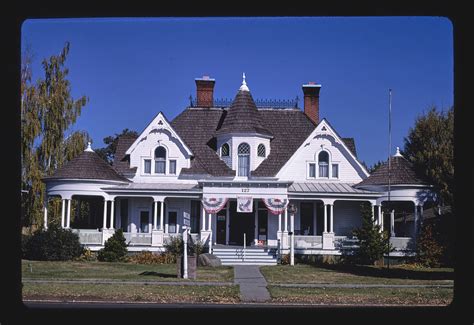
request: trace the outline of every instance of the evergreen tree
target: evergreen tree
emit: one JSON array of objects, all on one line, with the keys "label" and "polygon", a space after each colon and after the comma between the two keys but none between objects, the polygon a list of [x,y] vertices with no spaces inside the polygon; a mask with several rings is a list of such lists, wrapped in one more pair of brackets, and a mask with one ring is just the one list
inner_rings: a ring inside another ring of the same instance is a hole
[{"label": "evergreen tree", "polygon": [[103,249],[99,250],[97,257],[99,261],[112,262],[124,261],[128,251],[125,237],[124,237],[122,229],[119,229],[115,231],[114,235],[107,240],[104,245]]},{"label": "evergreen tree", "polygon": [[375,224],[375,221],[372,217],[372,208],[370,204],[366,202],[361,204],[362,226],[353,230],[353,235],[357,237],[359,247],[355,254],[356,262],[365,265],[370,264],[374,264],[374,262],[381,259],[384,253],[387,253],[387,244],[389,251],[393,250],[392,246],[388,242],[388,233],[384,231],[380,232],[381,227]]},{"label": "evergreen tree", "polygon": [[439,194],[440,203],[443,205],[453,205],[454,176],[454,159],[453,154],[454,132],[454,108],[452,107],[446,112],[438,112],[435,106],[425,115],[419,116],[416,121],[414,127],[410,129],[408,136],[404,140],[404,149],[403,153],[406,158],[413,163],[416,171],[421,175],[425,176]]},{"label": "evergreen tree", "polygon": [[416,256],[417,262],[427,267],[439,267],[440,265],[441,258],[443,254],[443,247],[439,243],[439,238],[435,238],[439,236],[439,234],[436,230],[437,226],[429,223],[424,223],[417,239]]},{"label": "evergreen tree", "polygon": [[138,133],[136,131],[130,130],[128,128],[123,130],[122,131],[119,135],[117,133],[113,136],[108,136],[103,139],[103,141],[107,146],[102,148],[96,149],[95,152],[105,161],[111,165],[112,165],[114,158],[118,141],[120,136],[127,135],[138,137]]}]

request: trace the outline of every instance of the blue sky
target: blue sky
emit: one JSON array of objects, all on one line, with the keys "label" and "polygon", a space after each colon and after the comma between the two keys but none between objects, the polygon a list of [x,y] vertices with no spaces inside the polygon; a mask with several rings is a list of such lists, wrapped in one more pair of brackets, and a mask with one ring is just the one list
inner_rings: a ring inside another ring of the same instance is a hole
[{"label": "blue sky", "polygon": [[170,121],[189,105],[189,95],[195,96],[195,78],[208,75],[216,79],[214,98],[233,98],[241,83],[242,72],[246,73],[247,83],[254,98],[292,99],[296,97],[302,98],[302,84],[312,81],[322,84],[320,96],[320,118],[326,118],[342,137],[355,137],[359,158],[369,165],[387,158],[388,142],[388,89],[392,88],[392,154],[397,146],[403,147],[403,140],[417,117],[432,106],[446,109],[453,104],[453,47],[452,24],[448,19],[440,17],[332,17],[308,18],[173,18],[55,19],[27,20],[22,27],[22,48],[29,43],[34,53],[33,80],[43,77],[41,61],[45,58],[60,52],[67,40],[72,44],[66,64],[70,71],[69,78],[75,99],[85,94],[90,100],[72,130],[86,130],[93,138],[93,148],[102,147],[104,137],[120,132],[125,128],[142,131],[158,112],[162,110]]}]

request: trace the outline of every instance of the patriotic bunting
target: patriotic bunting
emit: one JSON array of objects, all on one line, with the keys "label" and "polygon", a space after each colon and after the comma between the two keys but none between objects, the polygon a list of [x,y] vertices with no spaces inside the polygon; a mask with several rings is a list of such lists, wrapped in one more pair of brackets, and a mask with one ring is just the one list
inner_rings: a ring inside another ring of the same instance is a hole
[{"label": "patriotic bunting", "polygon": [[204,208],[207,213],[216,213],[223,209],[224,208],[226,204],[228,199],[226,198],[212,198],[203,197],[202,202]]},{"label": "patriotic bunting", "polygon": [[285,209],[288,203],[288,199],[282,199],[274,198],[276,199],[270,198],[266,199],[262,199],[262,200],[267,208],[269,210],[274,214],[278,214],[282,213]]}]

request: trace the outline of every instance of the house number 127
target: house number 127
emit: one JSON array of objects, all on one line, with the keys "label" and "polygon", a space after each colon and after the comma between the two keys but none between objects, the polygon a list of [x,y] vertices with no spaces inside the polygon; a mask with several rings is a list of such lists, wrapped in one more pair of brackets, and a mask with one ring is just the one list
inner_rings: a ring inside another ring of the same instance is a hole
[{"label": "house number 127", "polygon": [[243,193],[245,193],[249,192],[249,188],[245,188],[241,189]]}]

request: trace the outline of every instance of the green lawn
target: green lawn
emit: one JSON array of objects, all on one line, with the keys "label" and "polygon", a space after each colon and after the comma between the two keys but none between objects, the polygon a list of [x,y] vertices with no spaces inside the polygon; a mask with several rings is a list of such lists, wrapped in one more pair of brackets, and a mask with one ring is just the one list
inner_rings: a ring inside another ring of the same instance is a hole
[{"label": "green lawn", "polygon": [[364,284],[453,284],[453,269],[442,268],[436,269],[410,269],[399,266],[397,267],[392,266],[389,270],[380,267],[362,266],[351,267],[337,266],[318,267],[313,265],[297,264],[294,266],[287,265],[269,266],[264,266],[259,268],[269,284],[276,283],[341,283]]},{"label": "green lawn", "polygon": [[143,302],[172,303],[201,303],[205,302],[234,303],[239,302],[239,287],[234,285],[224,286],[203,286],[169,285],[142,285],[120,284],[109,285],[105,284],[75,284],[53,283],[23,283],[23,300],[47,300],[55,299],[63,301],[120,301]]},{"label": "green lawn", "polygon": [[339,288],[292,288],[284,287],[270,286],[268,287],[273,303],[293,303],[343,305],[396,305],[400,306],[413,305],[449,305],[453,297],[453,290],[446,288],[360,288],[355,289]]},{"label": "green lawn", "polygon": [[[100,279],[124,281],[128,280],[156,281],[189,281],[189,280],[176,277],[176,264],[140,265],[142,264],[98,262],[58,262],[34,261],[22,260],[22,277],[25,279],[56,279],[60,280],[71,279]],[[233,267],[222,266],[220,267],[198,267],[196,281],[213,282],[233,282]],[[29,266],[31,264],[31,271]]]}]

